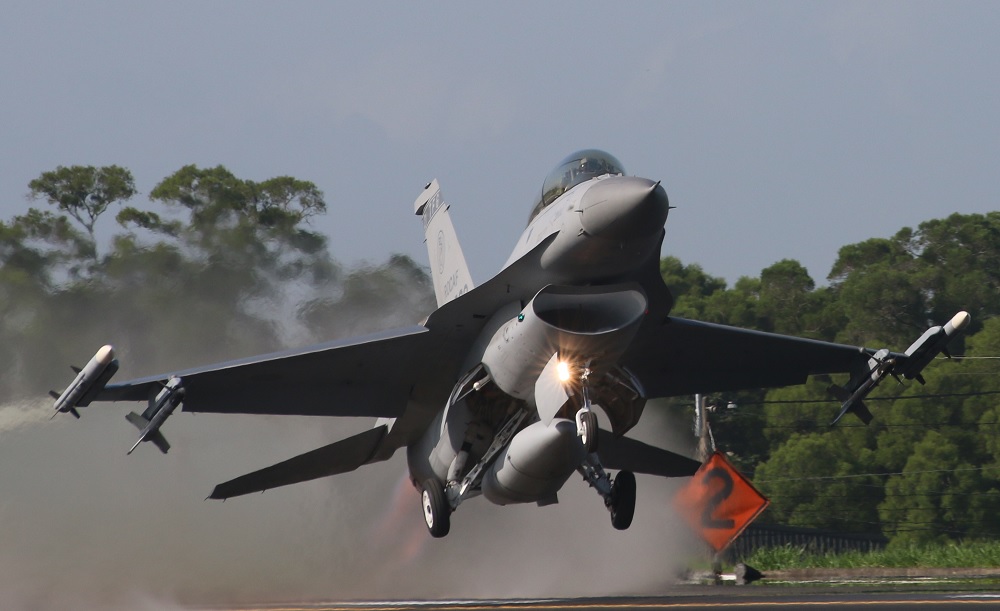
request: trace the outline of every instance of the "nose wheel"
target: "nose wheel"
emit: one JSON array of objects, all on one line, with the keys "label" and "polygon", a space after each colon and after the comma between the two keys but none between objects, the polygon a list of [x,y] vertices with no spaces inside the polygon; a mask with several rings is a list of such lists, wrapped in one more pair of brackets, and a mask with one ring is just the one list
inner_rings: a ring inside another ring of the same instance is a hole
[{"label": "nose wheel", "polygon": [[447,500],[443,487],[435,479],[430,479],[423,483],[421,501],[425,523],[432,537],[441,538],[447,535],[450,529],[450,521],[451,507]]},{"label": "nose wheel", "polygon": [[580,410],[577,414],[576,421],[577,422],[578,434],[584,447],[588,454],[593,453],[597,451],[598,429],[598,423],[597,414],[588,407]]}]

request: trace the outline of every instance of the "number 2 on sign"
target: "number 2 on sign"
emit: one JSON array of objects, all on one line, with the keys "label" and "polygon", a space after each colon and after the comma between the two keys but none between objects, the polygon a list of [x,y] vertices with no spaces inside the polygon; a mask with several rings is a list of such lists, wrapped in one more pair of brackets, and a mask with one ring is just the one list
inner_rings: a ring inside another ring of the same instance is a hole
[{"label": "number 2 on sign", "polygon": [[702,479],[702,484],[709,488],[712,479],[722,480],[721,488],[711,497],[707,500],[701,521],[704,528],[723,529],[732,529],[734,525],[734,519],[715,519],[713,514],[719,506],[723,502],[729,497],[733,490],[734,484],[732,477],[728,471],[721,467],[715,467],[707,472]]}]

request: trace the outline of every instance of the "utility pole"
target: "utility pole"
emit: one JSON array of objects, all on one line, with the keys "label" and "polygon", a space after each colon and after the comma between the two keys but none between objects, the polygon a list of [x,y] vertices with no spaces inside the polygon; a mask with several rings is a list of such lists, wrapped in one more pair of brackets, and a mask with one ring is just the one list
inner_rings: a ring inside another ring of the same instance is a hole
[{"label": "utility pole", "polygon": [[714,439],[711,433],[708,417],[707,398],[699,394],[695,394],[695,422],[694,424],[695,434],[698,438],[697,459],[702,462],[706,461],[711,453],[715,451]]}]

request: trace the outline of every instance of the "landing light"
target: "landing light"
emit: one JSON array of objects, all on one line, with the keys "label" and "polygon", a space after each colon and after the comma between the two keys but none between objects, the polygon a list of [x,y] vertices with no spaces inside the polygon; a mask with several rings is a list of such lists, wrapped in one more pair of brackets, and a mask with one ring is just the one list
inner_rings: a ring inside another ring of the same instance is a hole
[{"label": "landing light", "polygon": [[570,380],[570,368],[568,363],[564,361],[559,361],[557,365],[557,374],[560,381],[564,383]]}]

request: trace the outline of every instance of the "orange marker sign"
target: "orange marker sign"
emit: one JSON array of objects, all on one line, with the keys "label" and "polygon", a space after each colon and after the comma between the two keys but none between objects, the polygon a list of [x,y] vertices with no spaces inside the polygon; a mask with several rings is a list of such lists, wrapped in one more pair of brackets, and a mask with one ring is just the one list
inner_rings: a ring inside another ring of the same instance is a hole
[{"label": "orange marker sign", "polygon": [[700,533],[716,552],[723,550],[768,506],[770,501],[761,495],[746,478],[735,469],[722,453],[715,451],[696,473],[689,484],[680,490],[674,498],[674,505],[693,528]]}]

